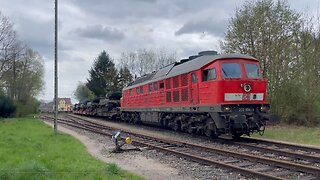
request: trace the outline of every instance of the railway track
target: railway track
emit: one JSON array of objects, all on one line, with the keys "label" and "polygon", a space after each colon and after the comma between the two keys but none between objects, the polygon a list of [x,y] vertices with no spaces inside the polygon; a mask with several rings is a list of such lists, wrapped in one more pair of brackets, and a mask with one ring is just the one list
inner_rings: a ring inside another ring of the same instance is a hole
[{"label": "railway track", "polygon": [[[123,135],[132,137],[134,140],[134,145],[146,146],[189,159],[204,164],[222,167],[248,175],[259,178],[270,179],[292,179],[296,178],[311,179],[315,179],[320,177],[320,168],[316,166],[320,163],[319,157],[315,155],[318,152],[312,151],[314,153],[308,154],[296,153],[288,151],[290,155],[289,160],[278,159],[269,157],[265,157],[262,155],[253,155],[251,152],[235,151],[218,148],[201,146],[196,144],[188,143],[179,141],[160,138],[129,132],[123,131]],[[111,136],[113,130],[115,129],[97,123],[86,121],[84,119],[72,116],[68,116],[67,119],[59,119],[59,122],[70,126],[101,134],[102,135]],[[286,151],[282,150],[280,145],[276,148],[272,149],[267,147],[263,148],[263,141],[261,146],[257,141],[253,142],[250,140],[243,140],[240,142],[231,142],[231,144],[248,149],[258,149],[264,153],[268,152],[277,155],[285,153]],[[42,117],[45,119],[51,120],[53,117]],[[304,164],[298,162],[309,162]],[[297,145],[295,148],[298,149]],[[304,149],[303,151],[308,151]]]}]

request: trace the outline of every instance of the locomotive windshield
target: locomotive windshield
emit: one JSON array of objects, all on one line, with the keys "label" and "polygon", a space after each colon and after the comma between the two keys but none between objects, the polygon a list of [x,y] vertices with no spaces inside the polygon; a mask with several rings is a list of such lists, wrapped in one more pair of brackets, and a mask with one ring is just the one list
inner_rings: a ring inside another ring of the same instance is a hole
[{"label": "locomotive windshield", "polygon": [[257,79],[261,78],[260,77],[260,75],[258,67],[256,64],[245,64],[246,73],[248,78]]},{"label": "locomotive windshield", "polygon": [[240,64],[238,63],[223,63],[222,66],[223,77],[226,78],[241,78],[241,73]]}]

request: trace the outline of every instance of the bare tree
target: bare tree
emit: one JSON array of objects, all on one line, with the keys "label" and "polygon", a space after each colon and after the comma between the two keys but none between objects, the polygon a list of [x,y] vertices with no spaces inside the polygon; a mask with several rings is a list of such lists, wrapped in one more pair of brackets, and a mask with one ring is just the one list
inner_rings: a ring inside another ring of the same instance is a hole
[{"label": "bare tree", "polygon": [[120,67],[127,67],[133,75],[138,76],[142,76],[148,73],[150,73],[159,69],[160,68],[172,63],[176,61],[176,53],[173,51],[166,50],[165,48],[161,48],[160,50],[156,51],[144,49],[140,49],[134,52],[123,52],[121,55],[120,60],[119,58]]},{"label": "bare tree", "polygon": [[13,25],[9,20],[7,17],[3,16],[1,12],[0,13],[0,82],[2,82],[2,80],[3,72],[7,70],[9,61],[12,60],[12,59],[14,55],[14,48],[16,44],[16,34],[14,30],[13,29]]}]

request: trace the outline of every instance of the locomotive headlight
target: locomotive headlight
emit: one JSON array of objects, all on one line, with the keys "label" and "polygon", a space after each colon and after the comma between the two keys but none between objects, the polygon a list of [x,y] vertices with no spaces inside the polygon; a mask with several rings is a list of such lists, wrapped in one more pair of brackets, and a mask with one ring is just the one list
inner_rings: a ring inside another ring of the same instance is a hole
[{"label": "locomotive headlight", "polygon": [[251,85],[249,84],[245,84],[244,87],[243,87],[245,92],[250,92],[251,90]]},{"label": "locomotive headlight", "polygon": [[260,108],[260,111],[263,112],[268,112],[269,108],[269,106],[262,105]]},{"label": "locomotive headlight", "polygon": [[227,106],[223,106],[222,109],[223,112],[231,112],[232,108],[231,110],[231,107]]}]

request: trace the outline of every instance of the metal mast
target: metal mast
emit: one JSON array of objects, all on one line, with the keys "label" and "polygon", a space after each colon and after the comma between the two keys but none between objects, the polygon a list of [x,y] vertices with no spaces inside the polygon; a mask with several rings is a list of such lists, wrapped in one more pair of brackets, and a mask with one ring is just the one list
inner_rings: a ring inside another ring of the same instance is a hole
[{"label": "metal mast", "polygon": [[58,28],[57,30],[58,26],[58,0],[55,0],[55,39],[54,46],[55,44],[54,50],[55,48],[54,55],[54,132],[57,133],[57,128],[58,110],[58,72],[58,67],[57,63],[58,59],[58,51],[57,53],[58,45],[58,37],[57,39],[58,33],[57,34]]}]

